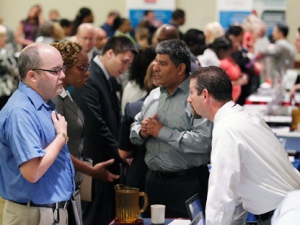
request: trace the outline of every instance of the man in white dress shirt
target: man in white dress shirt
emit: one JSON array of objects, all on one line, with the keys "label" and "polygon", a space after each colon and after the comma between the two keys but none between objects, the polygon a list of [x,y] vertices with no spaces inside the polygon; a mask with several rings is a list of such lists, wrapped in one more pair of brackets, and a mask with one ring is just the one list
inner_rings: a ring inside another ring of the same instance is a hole
[{"label": "man in white dress shirt", "polygon": [[296,191],[289,192],[285,198],[277,208],[272,218],[272,225],[295,225],[300,224],[299,216],[300,214],[300,190],[294,190]]},{"label": "man in white dress shirt", "polygon": [[199,68],[192,73],[190,83],[190,94],[187,100],[191,105],[195,113],[214,122],[212,145],[211,161],[212,167],[209,180],[209,186],[206,210],[206,225],[227,225],[233,223],[236,216],[235,207],[242,204],[243,208],[256,216],[259,225],[265,225],[269,224],[274,211],[289,191],[295,190],[300,188],[300,173],[294,169],[288,158],[288,154],[266,123],[260,118],[247,112],[239,105],[235,104],[232,100],[232,84],[227,74],[221,69],[214,66],[207,67]]}]

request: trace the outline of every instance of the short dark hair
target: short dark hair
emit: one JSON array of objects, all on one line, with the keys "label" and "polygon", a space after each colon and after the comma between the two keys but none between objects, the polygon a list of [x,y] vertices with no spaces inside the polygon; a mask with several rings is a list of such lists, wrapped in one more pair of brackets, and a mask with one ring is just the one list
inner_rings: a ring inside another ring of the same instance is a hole
[{"label": "short dark hair", "polygon": [[204,89],[208,89],[207,90],[214,99],[220,102],[226,102],[232,100],[232,84],[230,79],[226,72],[222,69],[218,67],[214,66],[209,66],[207,67],[199,67],[195,70],[192,72],[190,77],[191,79],[195,78],[197,80],[196,83],[196,87],[198,94],[201,94]]},{"label": "short dark hair", "polygon": [[102,54],[104,55],[108,50],[112,49],[115,54],[125,53],[126,51],[130,51],[135,55],[137,55],[138,51],[138,50],[132,41],[127,37],[123,35],[121,36],[113,36],[108,39],[102,50]]},{"label": "short dark hair", "polygon": [[186,65],[185,73],[188,75],[190,73],[191,69],[190,52],[188,47],[185,42],[179,40],[173,39],[169,39],[171,40],[166,40],[159,43],[156,48],[156,53],[159,54],[165,54],[169,55],[170,59],[175,65],[177,67],[182,63]]},{"label": "short dark hair", "polygon": [[185,17],[185,13],[184,10],[180,9],[177,9],[173,11],[172,15],[172,19],[175,20]]},{"label": "short dark hair", "polygon": [[59,21],[59,22],[62,27],[68,27],[72,25],[70,20],[64,18]]},{"label": "short dark hair", "polygon": [[232,47],[232,41],[226,36],[222,36],[220,37],[215,39],[214,42],[208,45],[208,48],[214,49],[216,51],[221,50],[219,49],[226,50],[230,50]]},{"label": "short dark hair", "polygon": [[155,12],[152,10],[145,10],[144,12],[144,16],[146,16],[150,13]]},{"label": "short dark hair", "polygon": [[192,43],[197,43],[205,45],[205,36],[203,31],[196,29],[189,29],[189,31],[188,29],[184,35],[184,36],[183,40],[187,43],[188,46],[190,44],[188,43],[194,42]]},{"label": "short dark hair", "polygon": [[243,26],[237,25],[231,25],[226,32],[226,34],[227,36],[232,35],[236,37],[244,33],[242,32],[244,31],[242,27]]},{"label": "short dark hair", "polygon": [[287,37],[288,36],[289,28],[285,23],[277,23],[276,26],[280,32],[283,32],[281,33],[285,36],[283,37]]}]

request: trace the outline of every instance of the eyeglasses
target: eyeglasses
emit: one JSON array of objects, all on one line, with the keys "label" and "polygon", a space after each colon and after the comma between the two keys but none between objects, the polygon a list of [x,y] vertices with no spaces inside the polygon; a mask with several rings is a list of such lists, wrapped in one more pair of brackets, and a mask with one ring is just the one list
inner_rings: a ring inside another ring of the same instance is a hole
[{"label": "eyeglasses", "polygon": [[63,66],[63,67],[53,70],[44,69],[38,68],[31,69],[34,71],[39,70],[49,72],[54,75],[60,75],[61,72],[65,72],[66,68],[66,66]]},{"label": "eyeglasses", "polygon": [[86,65],[88,66],[76,66],[76,67],[79,71],[84,72],[88,70],[90,66],[90,64]]}]

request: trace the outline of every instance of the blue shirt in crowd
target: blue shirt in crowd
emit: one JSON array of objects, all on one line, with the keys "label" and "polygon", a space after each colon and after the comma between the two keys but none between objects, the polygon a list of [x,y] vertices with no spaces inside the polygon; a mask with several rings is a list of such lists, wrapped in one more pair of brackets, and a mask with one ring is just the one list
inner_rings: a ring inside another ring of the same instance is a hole
[{"label": "blue shirt in crowd", "polygon": [[74,182],[74,169],[67,146],[65,145],[54,162],[43,176],[35,183],[30,183],[23,177],[19,168],[21,164],[37,157],[43,157],[46,153],[45,148],[54,140],[56,133],[51,116],[51,112],[53,111],[55,106],[51,101],[45,102],[40,95],[27,85],[20,81],[18,89],[13,94],[0,113],[0,196],[5,199],[17,202],[26,202],[31,201],[37,204],[48,204],[56,202],[65,201],[70,199],[75,187]]}]

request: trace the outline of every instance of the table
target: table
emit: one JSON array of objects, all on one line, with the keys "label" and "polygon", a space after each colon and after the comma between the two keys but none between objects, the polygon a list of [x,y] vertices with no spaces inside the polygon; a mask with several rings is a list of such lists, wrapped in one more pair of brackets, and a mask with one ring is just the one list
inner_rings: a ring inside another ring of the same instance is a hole
[{"label": "table", "polygon": [[[142,224],[145,225],[152,225],[151,220],[151,218],[142,218],[144,223]],[[166,225],[172,222],[174,219],[166,218],[165,221],[164,225],[165,223]],[[114,225],[114,220],[110,223],[108,224],[110,225]]]},{"label": "table", "polygon": [[297,108],[297,106],[273,106],[271,110],[270,109],[267,104],[261,105],[262,104],[254,105],[247,105],[247,104],[242,107],[248,111],[256,114],[265,120],[265,122],[271,126],[286,126],[290,127],[292,120],[291,114],[293,109]]}]

